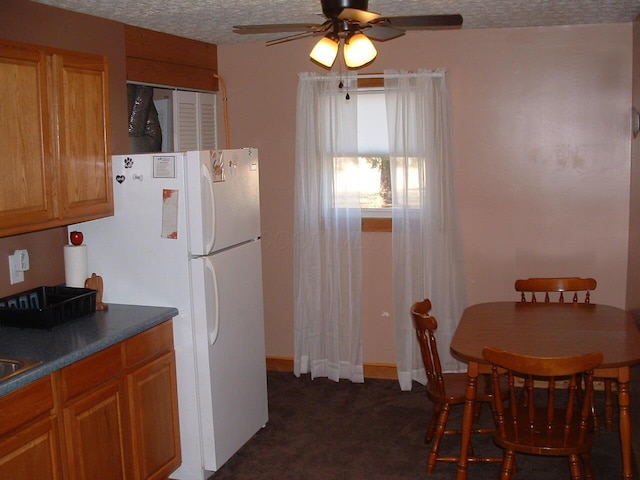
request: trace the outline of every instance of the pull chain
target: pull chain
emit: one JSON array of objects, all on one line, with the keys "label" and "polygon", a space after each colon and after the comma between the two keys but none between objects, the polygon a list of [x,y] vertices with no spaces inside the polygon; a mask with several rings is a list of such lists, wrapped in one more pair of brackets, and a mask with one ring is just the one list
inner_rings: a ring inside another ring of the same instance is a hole
[{"label": "pull chain", "polygon": [[[340,60],[339,67],[340,81],[338,86],[341,90],[344,86],[344,82],[342,80],[342,64],[344,60],[343,56]],[[349,87],[348,68],[345,72],[347,85],[347,90],[345,98],[346,100],[350,100]]]},{"label": "pull chain", "polygon": [[[347,82],[347,89],[345,98],[346,100],[350,100],[349,88],[349,84],[348,73],[346,78]],[[340,89],[344,88],[344,83],[341,79],[338,86]]]},{"label": "pull chain", "polygon": [[349,83],[348,72],[348,68],[346,72],[347,87],[346,100],[350,100],[349,87]]}]

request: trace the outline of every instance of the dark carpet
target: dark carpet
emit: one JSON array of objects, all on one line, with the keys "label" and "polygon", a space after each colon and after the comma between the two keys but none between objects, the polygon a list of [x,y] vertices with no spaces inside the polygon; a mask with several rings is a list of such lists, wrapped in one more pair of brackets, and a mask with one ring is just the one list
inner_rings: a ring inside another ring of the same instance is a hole
[{"label": "dark carpet", "polygon": [[[428,446],[423,443],[432,407],[424,392],[424,386],[416,383],[412,392],[401,392],[397,381],[368,379],[362,385],[344,381],[337,383],[323,378],[312,381],[308,375],[297,378],[290,372],[268,372],[269,423],[209,479],[259,480],[332,480],[353,479],[384,480],[428,478],[434,480],[455,478],[456,465],[438,462],[432,474],[426,475]],[[592,449],[592,464],[595,480],[621,479],[621,457],[616,422],[613,432],[606,432],[603,425]],[[516,455],[517,472],[513,479],[542,480],[570,478],[567,458]],[[491,435],[475,435],[471,441],[476,454],[501,456],[503,452],[491,441]],[[469,480],[498,479],[499,464],[472,464],[469,469]],[[459,451],[459,435],[443,439],[441,453]],[[450,425],[459,425],[462,414],[462,407],[451,410]],[[492,421],[488,409],[483,407],[482,424]]]}]

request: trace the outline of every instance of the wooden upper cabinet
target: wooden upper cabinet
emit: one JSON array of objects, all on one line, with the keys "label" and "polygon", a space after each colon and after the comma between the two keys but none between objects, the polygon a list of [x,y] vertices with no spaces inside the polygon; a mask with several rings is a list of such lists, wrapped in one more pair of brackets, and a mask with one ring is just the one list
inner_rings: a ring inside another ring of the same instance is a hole
[{"label": "wooden upper cabinet", "polygon": [[111,167],[107,134],[109,130],[108,117],[108,73],[106,64],[101,57],[76,54],[55,54],[53,58],[53,70],[55,77],[56,92],[57,126],[59,146],[61,193],[61,213],[63,217],[80,220],[113,214]]},{"label": "wooden upper cabinet", "polygon": [[34,231],[112,215],[113,205],[111,178],[108,77],[108,67],[104,56],[65,51],[0,40],[0,93],[3,99],[3,107],[0,111],[0,168],[4,174],[0,179],[0,237]]},{"label": "wooden upper cabinet", "polygon": [[35,223],[47,222],[54,218],[55,212],[51,179],[52,177],[53,140],[51,132],[47,78],[47,60],[43,52],[0,44],[0,97],[2,101],[0,112],[0,165],[3,173],[0,177],[0,231],[21,229]]}]

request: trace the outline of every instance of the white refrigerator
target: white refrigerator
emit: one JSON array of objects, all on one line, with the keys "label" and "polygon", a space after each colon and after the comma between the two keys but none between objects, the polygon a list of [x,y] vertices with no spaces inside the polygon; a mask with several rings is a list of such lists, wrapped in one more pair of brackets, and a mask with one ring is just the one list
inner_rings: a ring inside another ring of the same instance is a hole
[{"label": "white refrigerator", "polygon": [[218,469],[268,421],[263,308],[258,170],[258,153],[256,149],[225,150],[113,156],[114,196],[115,216],[69,226],[69,231],[82,231],[87,246],[88,273],[102,276],[104,283],[103,302],[177,307],[180,315],[174,319],[182,464],[170,477],[179,480],[202,480]]}]

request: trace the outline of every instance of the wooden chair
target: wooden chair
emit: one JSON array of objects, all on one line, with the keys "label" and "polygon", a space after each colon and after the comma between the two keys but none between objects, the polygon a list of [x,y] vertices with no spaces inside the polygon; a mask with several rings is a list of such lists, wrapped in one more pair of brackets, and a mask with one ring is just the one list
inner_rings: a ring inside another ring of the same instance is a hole
[{"label": "wooden chair", "polygon": [[[425,443],[429,443],[433,440],[427,463],[427,474],[431,473],[437,461],[457,463],[460,456],[439,456],[439,448],[442,437],[460,433],[460,429],[446,429],[451,405],[464,405],[465,400],[464,396],[467,380],[467,373],[442,373],[435,335],[437,328],[437,319],[429,314],[432,307],[429,298],[414,304],[411,308],[411,313],[415,330],[420,347],[427,378],[426,392],[428,397],[434,404],[433,413],[425,437]],[[481,405],[485,404],[492,408],[492,393],[490,381],[478,386],[475,420],[479,417]],[[494,457],[470,457],[468,462],[499,462],[503,459]],[[472,433],[493,433],[494,426],[483,428],[475,428]]]},{"label": "wooden chair", "polygon": [[[579,303],[579,293],[583,293],[583,303],[590,303],[590,292],[596,289],[597,283],[595,279],[591,278],[569,277],[561,277],[557,278],[538,278],[520,279],[515,282],[515,290],[521,293],[521,302],[527,302],[527,293],[529,296],[529,301],[536,302],[536,293],[544,293],[544,300],[547,304],[551,301],[550,294],[559,293],[556,297],[559,303],[564,303],[564,293],[567,292],[573,293],[572,298],[572,303]],[[604,379],[605,407],[605,426],[607,431],[611,431],[613,424],[613,403],[612,380],[608,378]],[[593,410],[596,432],[598,428],[597,418],[594,405]]]},{"label": "wooden chair", "polygon": [[[560,277],[558,278],[538,278],[520,279],[515,282],[515,290],[521,293],[521,301],[525,302],[529,301],[533,302],[537,302],[536,293],[544,293],[544,300],[547,304],[551,301],[550,297],[550,293],[559,293],[557,300],[560,303],[565,303],[564,292],[573,292],[572,300],[574,304],[579,302],[579,292],[584,292],[584,301],[581,303],[590,303],[590,292],[596,288],[597,284],[596,280],[592,278],[566,277]],[[527,301],[527,294],[531,295]]]},{"label": "wooden chair", "polygon": [[[573,357],[557,358],[539,358],[502,351],[492,347],[484,347],[483,358],[492,365],[492,375],[494,387],[494,406],[497,417],[497,427],[494,433],[494,441],[505,450],[500,475],[500,480],[508,480],[512,476],[516,452],[530,454],[553,456],[568,456],[571,480],[581,480],[584,466],[584,478],[591,479],[590,452],[593,441],[591,406],[593,391],[593,371],[603,360],[602,354],[598,352]],[[514,373],[525,376],[525,394],[527,398],[527,406],[522,405],[518,400],[514,379]],[[533,389],[534,378],[545,377],[549,383],[545,395],[540,395],[542,389]],[[509,387],[509,396],[505,399],[501,392],[500,378],[503,374],[507,376]],[[569,377],[569,389],[556,389],[556,377]],[[584,395],[578,395],[579,385],[584,381]]]}]

